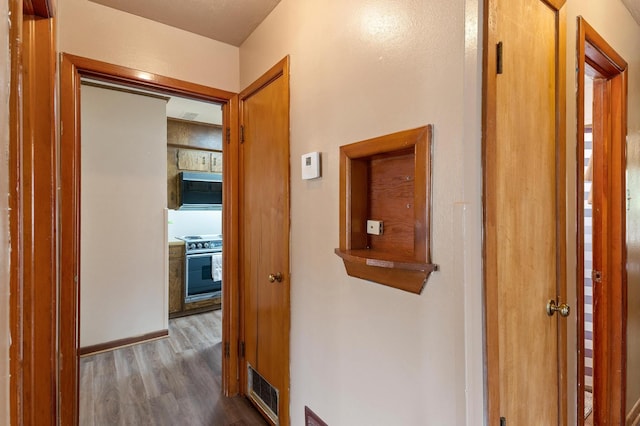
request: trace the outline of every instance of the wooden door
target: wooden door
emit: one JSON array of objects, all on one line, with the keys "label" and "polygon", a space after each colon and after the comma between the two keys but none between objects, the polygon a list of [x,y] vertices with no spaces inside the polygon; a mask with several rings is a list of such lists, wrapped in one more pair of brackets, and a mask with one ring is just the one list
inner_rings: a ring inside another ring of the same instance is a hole
[{"label": "wooden door", "polygon": [[[268,418],[269,409],[276,414],[280,425],[288,425],[289,387],[289,330],[290,326],[289,225],[289,93],[288,58],[285,58],[257,81],[240,94],[240,114],[241,136],[240,152],[241,258],[240,264],[243,312],[242,316],[241,347],[244,346],[244,358],[241,362],[241,378],[244,392]],[[274,403],[267,409],[275,393],[274,387],[278,395],[278,404]],[[251,376],[253,387],[247,384]],[[263,380],[267,382],[266,391]]]},{"label": "wooden door", "polygon": [[[627,70],[628,64],[581,16],[578,20],[578,111],[578,152],[584,152],[584,83],[585,75],[593,79],[593,113],[592,118],[593,134],[592,229],[593,247],[592,285],[593,295],[593,399],[592,424],[603,425],[617,425],[625,423],[626,377],[627,250],[626,245],[626,186]],[[579,425],[583,424],[585,382],[584,377],[585,330],[584,293],[584,241],[580,234],[577,243],[577,257],[576,289],[578,308],[578,407]],[[583,205],[584,184],[582,174],[577,175],[577,206]],[[578,156],[577,171],[584,170],[583,159]],[[577,209],[577,223],[584,223],[581,209]]]},{"label": "wooden door", "polygon": [[489,0],[485,72],[484,192],[485,196],[485,266],[489,403],[489,425],[498,425],[503,417],[508,425],[543,425],[566,424],[566,360],[566,320],[557,313],[550,317],[546,311],[547,301],[565,302],[565,232],[564,96],[564,46],[562,1],[520,0]]}]

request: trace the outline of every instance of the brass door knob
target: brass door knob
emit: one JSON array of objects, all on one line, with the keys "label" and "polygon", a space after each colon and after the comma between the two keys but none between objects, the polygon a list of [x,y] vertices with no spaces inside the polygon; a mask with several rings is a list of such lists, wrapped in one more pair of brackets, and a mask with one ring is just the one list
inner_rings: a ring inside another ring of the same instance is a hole
[{"label": "brass door knob", "polygon": [[557,305],[555,300],[551,299],[547,304],[546,309],[548,316],[553,316],[555,312],[559,312],[562,317],[568,317],[570,313],[570,307],[568,304],[564,303]]},{"label": "brass door knob", "polygon": [[270,274],[268,278],[269,282],[273,283],[277,281],[278,282],[282,282],[283,277],[281,273],[279,272],[277,273],[273,274]]}]

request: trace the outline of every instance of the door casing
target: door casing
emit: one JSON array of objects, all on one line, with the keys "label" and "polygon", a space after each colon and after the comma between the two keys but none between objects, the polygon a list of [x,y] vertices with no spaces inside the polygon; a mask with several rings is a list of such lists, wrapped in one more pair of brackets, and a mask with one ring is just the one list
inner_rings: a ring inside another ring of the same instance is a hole
[{"label": "door casing", "polygon": [[[576,220],[578,224],[584,223],[582,206],[584,202],[584,119],[585,75],[595,77],[593,118],[594,156],[593,269],[602,272],[601,283],[593,282],[594,328],[594,412],[594,425],[623,425],[625,420],[626,340],[626,294],[627,290],[626,269],[626,192],[625,188],[627,107],[627,63],[582,17],[578,17],[577,60],[578,67],[577,116]],[[583,232],[578,232],[577,242],[576,291],[577,296],[578,374],[577,388],[578,398],[578,425],[584,424],[584,358],[584,245]]]},{"label": "door casing", "polygon": [[[223,141],[224,164],[223,175],[224,185],[223,230],[225,253],[223,269],[223,278],[228,288],[223,294],[223,344],[227,347],[238,340],[239,309],[238,300],[238,221],[238,179],[237,94],[154,74],[68,54],[62,54],[60,74],[60,121],[61,125],[60,148],[60,159],[59,242],[60,287],[59,294],[59,328],[57,337],[59,342],[59,388],[60,424],[78,424],[79,370],[78,354],[79,344],[79,294],[81,285],[79,281],[80,226],[80,79],[85,76],[223,104],[223,125],[227,130],[227,140]],[[238,358],[236,351],[228,350],[222,359],[223,391],[228,397],[238,393],[238,382],[237,378]],[[54,377],[58,372],[52,367],[49,376]]]},{"label": "door casing", "polygon": [[57,277],[56,250],[57,150],[56,142],[57,126],[55,110],[55,76],[56,68],[55,23],[50,2],[41,0],[25,3],[19,0],[9,0],[11,71],[9,113],[10,120],[9,139],[9,190],[8,205],[10,244],[9,318],[11,339],[9,347],[10,390],[9,395],[10,417],[13,424],[55,424],[58,408],[55,402],[58,391],[56,345]]},{"label": "door casing", "polygon": [[[259,359],[266,365],[263,372],[261,365],[251,365],[260,375],[274,376],[270,383],[279,390],[279,426],[289,426],[290,294],[289,247],[290,219],[289,98],[289,56],[280,61],[239,94],[240,113],[238,118],[243,129],[240,151],[240,239],[241,243],[240,252],[241,325],[240,337],[243,350],[240,361],[240,389],[243,394],[248,395],[247,382],[247,363]],[[258,118],[250,116],[252,98],[276,82],[282,86],[269,99],[270,105],[261,104],[260,110],[269,109],[280,115],[270,120],[273,127],[263,126],[257,131],[251,126],[247,125],[249,120]],[[246,241],[255,236],[248,231],[249,219],[260,219],[263,212],[265,217],[276,218],[275,223],[269,223],[272,238],[265,242],[260,234],[259,247],[267,246],[271,249],[254,256],[253,247]],[[262,167],[249,170],[245,163],[247,149],[254,149],[255,144],[261,144],[262,148],[267,143],[274,143],[270,148],[280,150],[272,156],[275,164],[261,163]],[[246,201],[256,197],[251,191],[268,192],[268,201],[277,199],[277,205],[260,206],[257,211],[250,210]],[[262,182],[261,173],[266,181],[283,177],[285,181],[268,188],[247,184],[245,178],[252,177],[251,183]],[[269,264],[270,271],[255,275],[250,273],[259,271],[261,265],[252,264],[258,256]],[[279,272],[283,275],[279,282],[268,282],[268,274]],[[255,404],[265,417],[271,421],[260,406]]]}]

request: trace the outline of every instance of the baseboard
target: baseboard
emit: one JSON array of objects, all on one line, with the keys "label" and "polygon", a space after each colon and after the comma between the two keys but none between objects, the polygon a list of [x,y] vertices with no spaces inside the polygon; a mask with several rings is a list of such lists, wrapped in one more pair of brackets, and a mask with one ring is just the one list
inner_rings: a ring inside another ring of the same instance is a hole
[{"label": "baseboard", "polygon": [[626,426],[636,426],[640,425],[640,398],[634,405],[627,415],[626,420]]},{"label": "baseboard", "polygon": [[102,352],[108,351],[127,346],[129,346],[157,339],[168,337],[169,333],[167,329],[154,332],[148,333],[142,335],[125,338],[79,348],[78,352],[80,356],[84,356],[93,355]]}]

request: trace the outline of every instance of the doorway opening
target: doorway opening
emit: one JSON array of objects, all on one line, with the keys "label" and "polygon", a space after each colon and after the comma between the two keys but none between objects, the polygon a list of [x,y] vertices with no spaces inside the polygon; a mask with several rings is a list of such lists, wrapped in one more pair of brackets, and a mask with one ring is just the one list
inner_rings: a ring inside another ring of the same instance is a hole
[{"label": "doorway opening", "polygon": [[[211,420],[224,405],[239,405],[237,401],[192,404],[189,417],[175,409],[176,402],[182,399],[198,400],[199,395],[221,395],[222,376],[222,217],[222,105],[93,79],[81,78],[80,181],[80,275],[79,284],[80,424],[130,423],[143,424],[166,421],[173,422],[200,417]],[[192,176],[193,193],[203,198],[188,197],[179,188],[181,174]]]},{"label": "doorway opening", "polygon": [[[578,347],[578,424],[625,424],[626,352],[626,205],[625,172],[626,168],[627,62],[580,16],[578,20],[577,167],[577,223],[580,224],[577,241],[577,263],[576,276]],[[588,85],[592,82],[592,92]],[[592,93],[592,101],[587,100]]]},{"label": "doorway opening", "polygon": [[[81,123],[81,79],[88,78],[118,84],[144,90],[180,96],[220,105],[223,119],[221,128],[224,129],[222,147],[225,157],[225,167],[222,171],[224,197],[223,212],[230,212],[222,217],[223,241],[225,249],[222,272],[226,290],[222,294],[222,343],[221,347],[222,379],[221,388],[225,396],[232,396],[238,393],[237,366],[237,354],[228,349],[231,341],[237,341],[238,329],[238,289],[237,268],[238,232],[232,217],[237,201],[237,134],[233,130],[237,121],[237,96],[233,93],[79,57],[63,53],[61,64],[61,116],[62,130],[60,146],[61,173],[60,220],[60,293],[59,316],[60,378],[60,424],[78,424],[80,329],[80,291],[81,207],[81,151],[80,147]],[[159,182],[164,195],[165,182]],[[215,406],[216,399],[211,399],[211,406]]]}]

